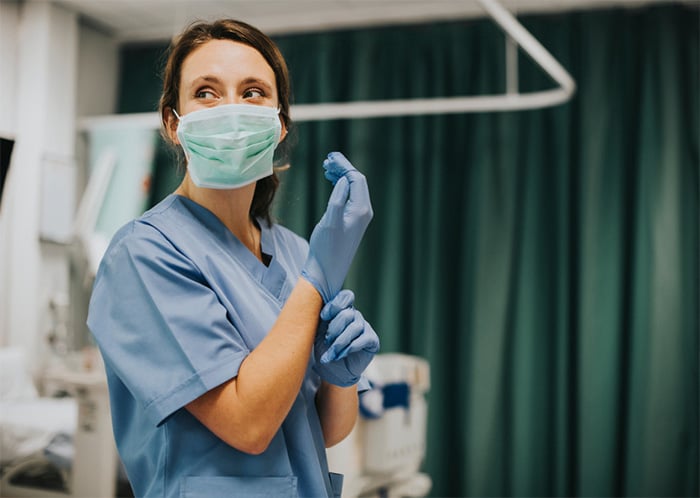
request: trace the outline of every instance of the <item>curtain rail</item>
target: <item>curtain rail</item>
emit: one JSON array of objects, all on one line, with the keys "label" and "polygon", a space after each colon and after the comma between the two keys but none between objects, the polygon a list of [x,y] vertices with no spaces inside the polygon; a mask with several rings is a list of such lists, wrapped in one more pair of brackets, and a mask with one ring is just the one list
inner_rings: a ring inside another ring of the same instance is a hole
[{"label": "curtain rail", "polygon": [[[439,98],[363,101],[292,105],[291,114],[295,122],[341,119],[351,119],[383,117],[458,113],[516,111],[543,108],[557,105],[567,102],[575,92],[576,85],[572,77],[541,44],[538,40],[527,31],[511,13],[496,0],[478,0],[485,10],[513,42],[517,43],[560,87],[543,91],[520,93],[509,84],[506,93],[494,95],[462,96]],[[109,126],[128,126],[150,128],[159,128],[160,120],[157,114],[152,112],[82,118],[78,124],[82,131]],[[514,74],[513,64],[517,64],[517,58],[507,57],[507,74]]]}]

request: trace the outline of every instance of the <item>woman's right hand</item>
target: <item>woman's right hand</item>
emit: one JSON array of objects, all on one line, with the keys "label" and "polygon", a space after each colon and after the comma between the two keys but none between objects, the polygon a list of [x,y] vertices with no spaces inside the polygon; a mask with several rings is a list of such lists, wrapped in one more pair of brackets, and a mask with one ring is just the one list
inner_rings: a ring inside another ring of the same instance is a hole
[{"label": "woman's right hand", "polygon": [[359,381],[361,376],[380,348],[380,342],[376,333],[360,312],[354,308],[354,301],[355,297],[352,291],[346,289],[340,291],[334,298],[323,307],[320,314],[321,322],[315,341],[314,350],[315,362],[313,368],[324,381],[342,387],[347,387],[355,384]]},{"label": "woman's right hand", "polygon": [[302,270],[302,276],[316,288],[327,304],[342,288],[347,273],[366,229],[373,215],[366,179],[340,152],[331,152],[324,162],[325,176],[335,185],[330,197],[326,211],[314,229],[309,242],[309,254]]}]

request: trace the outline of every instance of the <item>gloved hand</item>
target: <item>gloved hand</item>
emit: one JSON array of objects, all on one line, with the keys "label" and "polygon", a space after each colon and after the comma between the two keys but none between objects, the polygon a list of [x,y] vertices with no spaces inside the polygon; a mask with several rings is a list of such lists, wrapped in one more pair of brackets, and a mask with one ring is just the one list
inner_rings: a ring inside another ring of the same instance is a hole
[{"label": "gloved hand", "polygon": [[380,344],[379,339],[369,323],[365,321],[361,313],[353,307],[355,296],[351,290],[342,290],[329,302],[322,308],[320,316],[322,321],[317,332],[314,347],[315,364],[313,368],[325,382],[344,387],[353,385],[359,381],[361,375],[379,350]]},{"label": "gloved hand", "polygon": [[365,177],[339,152],[331,152],[323,164],[326,178],[335,185],[330,197],[326,211],[312,232],[309,243],[309,253],[301,273],[319,292],[325,303],[329,302],[341,289],[354,256],[366,229],[373,215],[369,194]]}]

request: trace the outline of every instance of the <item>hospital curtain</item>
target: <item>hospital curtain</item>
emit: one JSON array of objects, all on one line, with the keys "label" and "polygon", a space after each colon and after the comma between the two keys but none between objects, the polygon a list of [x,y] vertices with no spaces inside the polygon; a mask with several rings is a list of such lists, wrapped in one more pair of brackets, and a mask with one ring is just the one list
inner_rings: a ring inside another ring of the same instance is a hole
[{"label": "hospital curtain", "polygon": [[[429,359],[432,376],[426,470],[434,480],[433,496],[698,496],[698,169],[699,11],[681,6],[522,18],[524,23],[574,76],[579,90],[571,103],[555,108],[528,112],[389,118],[299,124],[291,169],[283,175],[283,195],[278,206],[278,218],[306,236],[324,209],[329,191],[319,166],[328,150],[342,150],[367,176],[376,213],[346,284],[357,293],[357,304],[380,334],[384,352],[401,351]],[[290,65],[297,103],[498,93],[504,91],[503,35],[492,22],[476,21],[286,37],[279,41]],[[522,91],[542,89],[553,85],[525,58],[520,59]]]},{"label": "hospital curtain", "polygon": [[[523,23],[573,75],[578,85],[576,96],[565,105],[534,111],[329,121],[296,124],[291,168],[282,174],[282,188],[275,207],[279,221],[307,237],[325,208],[330,189],[322,175],[321,162],[329,150],[342,150],[368,177],[375,214],[346,283],[357,295],[357,305],[380,334],[383,352],[403,352],[427,358],[431,368],[426,470],[433,480],[432,496],[698,496],[698,486],[699,218],[699,8],[668,4],[632,10],[620,9],[520,17]],[[296,103],[497,93],[504,90],[503,35],[491,21],[480,20],[284,36],[277,39],[290,67]],[[525,57],[520,58],[521,91],[541,89],[553,84]]]}]

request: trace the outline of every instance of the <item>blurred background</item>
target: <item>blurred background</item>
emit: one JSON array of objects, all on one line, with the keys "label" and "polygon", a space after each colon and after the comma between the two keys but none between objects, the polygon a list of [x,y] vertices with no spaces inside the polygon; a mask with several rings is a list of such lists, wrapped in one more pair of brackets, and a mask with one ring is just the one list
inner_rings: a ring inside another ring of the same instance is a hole
[{"label": "blurred background", "polygon": [[[505,0],[501,2],[575,80],[576,90],[566,102],[538,109],[512,111],[444,112],[351,119],[299,120],[292,129],[292,147],[275,206],[277,221],[307,238],[324,210],[330,190],[320,166],[328,151],[341,150],[368,178],[375,214],[346,283],[382,340],[382,353],[404,353],[425,359],[431,368],[422,470],[432,479],[431,496],[699,496],[700,319],[700,1],[587,0]],[[111,443],[109,420],[99,417],[105,393],[95,378],[100,366],[84,323],[92,276],[107,241],[116,228],[160,200],[177,186],[183,171],[158,135],[157,106],[169,40],[194,19],[227,16],[247,21],[271,35],[288,61],[295,105],[502,94],[508,90],[508,38],[477,0],[206,0],[0,0],[0,349],[4,351],[0,383],[5,419],[0,469],[9,469],[28,454],[45,452],[47,434],[30,444],[18,407],[29,398],[78,399],[78,411],[33,410],[39,425],[71,426],[80,415],[89,460],[95,461]],[[522,49],[517,54],[517,91],[527,93],[557,86]],[[72,463],[58,457],[57,473],[42,480],[65,478]],[[63,491],[77,493],[75,472]]]}]

